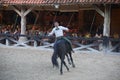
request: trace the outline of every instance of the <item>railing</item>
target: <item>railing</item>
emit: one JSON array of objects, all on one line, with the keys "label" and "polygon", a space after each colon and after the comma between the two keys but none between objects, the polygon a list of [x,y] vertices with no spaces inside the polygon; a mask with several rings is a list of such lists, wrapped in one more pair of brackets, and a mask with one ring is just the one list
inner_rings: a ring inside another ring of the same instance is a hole
[{"label": "railing", "polygon": [[100,52],[109,53],[120,53],[120,39],[108,38],[109,37],[95,38],[96,37],[92,38],[88,38],[80,37],[75,39],[78,41],[81,41],[79,40],[84,41],[86,42],[84,43],[77,42],[75,43],[76,42],[72,43],[79,46],[73,49],[76,50],[80,50],[83,51],[81,50],[88,51],[99,53],[99,52],[102,53]]},{"label": "railing", "polygon": [[[32,35],[33,36],[29,35],[20,35],[6,34],[0,34],[0,46],[8,46],[12,47],[10,46],[15,47],[39,47],[43,48],[51,46],[49,47],[51,47],[53,46],[53,42],[55,41],[49,41],[55,38],[53,37],[48,37],[44,36]],[[17,39],[20,37],[25,37],[28,39],[26,40],[27,41],[21,42]]]},{"label": "railing", "polygon": [[[69,38],[72,42],[74,51],[81,51],[88,52],[86,51],[90,52],[101,53],[101,52],[108,53],[120,53],[120,38],[118,39],[110,38],[106,37],[98,38],[92,38],[76,37],[69,37]],[[55,38],[53,37],[44,36],[34,35],[30,36],[32,35],[18,35],[4,34],[0,34],[0,46],[18,47],[32,47],[40,49],[40,48],[42,49],[49,50],[47,49],[51,50],[52,50],[52,49],[54,42]],[[26,37],[28,40],[23,42],[19,42],[18,38],[22,36],[22,37]]]}]

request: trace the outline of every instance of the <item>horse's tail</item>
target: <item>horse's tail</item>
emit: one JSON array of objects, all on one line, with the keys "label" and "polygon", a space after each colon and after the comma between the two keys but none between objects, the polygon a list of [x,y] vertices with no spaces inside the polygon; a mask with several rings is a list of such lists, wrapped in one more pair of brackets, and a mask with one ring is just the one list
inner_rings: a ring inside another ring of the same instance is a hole
[{"label": "horse's tail", "polygon": [[57,59],[57,54],[54,53],[52,56],[52,60],[53,68],[54,66],[59,67],[59,65]]}]

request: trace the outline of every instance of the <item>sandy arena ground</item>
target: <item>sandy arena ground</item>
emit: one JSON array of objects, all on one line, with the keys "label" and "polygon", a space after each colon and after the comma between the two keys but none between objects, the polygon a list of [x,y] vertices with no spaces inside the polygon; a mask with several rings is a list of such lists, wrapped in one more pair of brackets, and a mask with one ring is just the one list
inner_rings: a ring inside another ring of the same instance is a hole
[{"label": "sandy arena ground", "polygon": [[0,80],[120,80],[120,55],[116,55],[100,54],[89,54],[77,52],[73,54],[74,62],[75,62],[76,68],[73,68],[70,66],[69,65],[70,71],[69,73],[64,66],[64,74],[62,75],[60,75],[59,70],[52,67],[51,60],[52,51],[39,50],[35,49],[30,49],[16,48],[18,49],[10,48],[1,48],[0,46]]}]

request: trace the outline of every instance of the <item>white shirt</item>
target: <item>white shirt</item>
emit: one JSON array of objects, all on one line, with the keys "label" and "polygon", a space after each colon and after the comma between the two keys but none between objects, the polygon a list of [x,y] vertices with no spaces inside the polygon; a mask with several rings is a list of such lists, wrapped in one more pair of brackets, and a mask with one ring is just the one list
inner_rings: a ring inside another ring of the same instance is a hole
[{"label": "white shirt", "polygon": [[65,30],[66,31],[70,30],[68,28],[61,26],[57,26],[59,27],[54,27],[50,33],[48,34],[51,35],[55,34],[56,37],[64,36],[63,31]]}]

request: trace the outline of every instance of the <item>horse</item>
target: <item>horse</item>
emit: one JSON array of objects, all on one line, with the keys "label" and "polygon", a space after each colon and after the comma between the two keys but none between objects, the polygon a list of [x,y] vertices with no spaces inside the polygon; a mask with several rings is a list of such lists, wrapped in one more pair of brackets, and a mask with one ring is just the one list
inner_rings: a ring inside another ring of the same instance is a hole
[{"label": "horse", "polygon": [[55,46],[54,44],[54,52],[52,56],[52,60],[53,68],[55,66],[59,68],[59,64],[58,63],[57,58],[60,58],[61,61],[60,74],[63,74],[63,67],[62,69],[63,65],[64,64],[68,72],[69,70],[69,69],[65,61],[64,62],[65,58],[66,55],[67,58],[70,65],[72,62],[72,67],[75,67],[75,65],[73,61],[72,55],[72,51],[70,50],[68,42],[63,39],[61,39],[57,41],[56,44]]}]

